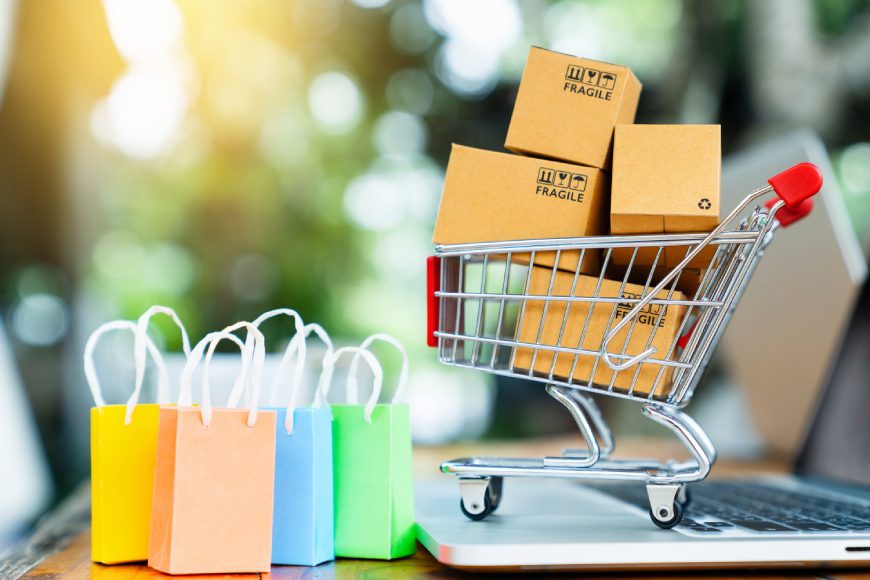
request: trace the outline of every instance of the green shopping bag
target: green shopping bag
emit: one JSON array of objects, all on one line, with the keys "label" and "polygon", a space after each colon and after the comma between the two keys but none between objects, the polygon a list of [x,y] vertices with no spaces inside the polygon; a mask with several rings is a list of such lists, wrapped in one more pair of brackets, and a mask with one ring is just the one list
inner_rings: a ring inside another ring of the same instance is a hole
[{"label": "green shopping bag", "polygon": [[[348,404],[332,405],[333,427],[333,469],[335,512],[335,554],[339,557],[380,559],[388,560],[413,555],[416,547],[416,529],[414,513],[411,438],[408,404],[398,404],[407,380],[407,357],[400,343],[387,335],[374,335],[357,347],[345,347],[336,351],[329,362],[319,401],[325,401],[336,361],[345,353],[355,354],[349,370],[348,389]],[[399,384],[392,402],[378,404],[382,382],[382,372],[376,358],[366,348],[377,339],[395,345],[403,355],[403,364]],[[357,404],[355,374],[359,358],[363,358],[375,374],[372,393],[366,405]]]}]

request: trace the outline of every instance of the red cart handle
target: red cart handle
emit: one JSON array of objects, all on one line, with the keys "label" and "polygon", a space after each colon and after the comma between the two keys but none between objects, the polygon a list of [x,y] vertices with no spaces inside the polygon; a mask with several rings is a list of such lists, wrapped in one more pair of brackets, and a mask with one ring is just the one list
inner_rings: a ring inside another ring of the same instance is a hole
[{"label": "red cart handle", "polygon": [[427,259],[427,345],[431,347],[438,347],[438,338],[434,335],[438,327],[440,306],[439,300],[434,294],[440,290],[440,266],[441,258],[436,256],[429,256]]},{"label": "red cart handle", "polygon": [[787,208],[794,209],[804,201],[810,198],[820,190],[823,182],[823,176],[818,167],[808,162],[797,163],[792,167],[769,179],[768,183],[772,186],[779,198],[784,201]]},{"label": "red cart handle", "polygon": [[[783,207],[776,213],[775,217],[779,222],[782,227],[786,227],[802,219],[811,213],[814,203],[812,199],[808,198],[792,209],[787,206]],[[779,198],[772,198],[766,202],[765,207],[770,210]]]}]

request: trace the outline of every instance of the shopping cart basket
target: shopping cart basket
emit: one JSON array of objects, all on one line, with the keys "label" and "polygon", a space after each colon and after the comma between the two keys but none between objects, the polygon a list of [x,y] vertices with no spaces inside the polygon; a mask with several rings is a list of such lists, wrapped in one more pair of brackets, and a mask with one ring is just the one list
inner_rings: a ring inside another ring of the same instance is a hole
[{"label": "shopping cart basket", "polygon": [[[472,520],[482,520],[500,506],[504,477],[542,477],[637,481],[646,484],[652,522],[665,529],[678,525],[689,498],[687,484],[706,478],[716,458],[714,445],[698,424],[683,412],[751,276],[775,231],[808,215],[823,180],[819,169],[803,162],[768,180],[768,185],[750,194],[710,234],[675,234],[542,239],[439,246],[428,262],[428,344],[438,348],[441,363],[545,383],[547,392],[569,410],[586,444],[585,450],[567,450],[560,456],[533,459],[465,458],[445,462],[440,469],[459,477],[461,511]],[[629,460],[608,459],[615,446],[612,435],[592,397],[593,393],[641,402],[643,415],[672,431],[689,451],[691,459],[685,461]],[[573,273],[555,269],[571,256],[576,264]],[[661,343],[667,316],[672,317],[666,343]],[[594,257],[599,262],[591,275],[584,265]],[[690,291],[680,292],[692,276],[697,277]],[[771,193],[776,193],[763,207],[756,204]],[[705,270],[692,271],[701,259]],[[532,267],[543,261],[549,268]],[[613,267],[617,256],[622,265]]]}]

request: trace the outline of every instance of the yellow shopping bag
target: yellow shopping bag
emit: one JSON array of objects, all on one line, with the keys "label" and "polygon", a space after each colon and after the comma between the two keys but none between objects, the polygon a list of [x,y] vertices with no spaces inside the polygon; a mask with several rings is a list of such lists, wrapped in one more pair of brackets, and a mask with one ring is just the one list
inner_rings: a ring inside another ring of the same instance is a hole
[{"label": "yellow shopping bag", "polygon": [[[141,317],[138,324],[128,321],[115,321],[104,324],[91,335],[86,345],[84,355],[84,371],[95,402],[91,412],[92,554],[93,561],[108,564],[145,560],[148,556],[149,533],[157,435],[159,404],[169,402],[169,378],[161,354],[145,332],[150,317],[157,313],[169,314],[180,325],[174,312],[162,307],[153,307]],[[134,359],[136,366],[136,384],[132,395],[126,404],[107,405],[103,399],[93,360],[96,346],[103,334],[117,330],[129,330],[135,333]],[[150,355],[158,370],[157,404],[138,404],[144,380],[146,351]],[[181,328],[186,353],[189,349],[186,332]]]}]

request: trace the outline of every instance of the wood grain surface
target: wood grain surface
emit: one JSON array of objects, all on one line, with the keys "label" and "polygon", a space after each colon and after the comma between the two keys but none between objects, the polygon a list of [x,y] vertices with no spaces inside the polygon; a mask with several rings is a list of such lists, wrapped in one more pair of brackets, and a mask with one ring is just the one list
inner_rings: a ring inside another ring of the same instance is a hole
[{"label": "wood grain surface", "polygon": [[[89,505],[89,487],[85,484],[42,521],[28,541],[0,563],[0,578],[55,579],[76,580],[92,578],[98,580],[148,580],[156,578],[171,578],[140,564],[106,566],[90,562]],[[340,560],[315,567],[288,567],[274,566],[270,574],[174,576],[179,579],[204,580],[227,578],[238,580],[263,577],[276,580],[307,579],[328,580],[416,578],[431,578],[444,580],[467,577],[472,574],[442,566],[422,546],[418,546],[417,554],[410,558],[390,562],[362,560]],[[584,574],[552,573],[477,575],[481,577],[554,578],[564,579],[573,577],[610,579],[619,578],[681,579],[708,578],[727,580],[740,578],[765,579],[870,580],[870,571],[818,569],[811,570],[756,571],[744,570],[673,573],[588,573]],[[577,445],[575,439],[546,439],[522,443],[508,442],[415,449],[415,477],[424,479],[438,476],[435,467],[440,461],[469,454],[537,456],[556,453],[563,448]],[[716,465],[715,474],[729,476],[762,472],[781,472],[787,470],[787,462],[769,460],[762,462],[723,461]],[[675,449],[662,441],[649,440],[627,444],[620,455],[647,456],[673,453]]]}]

